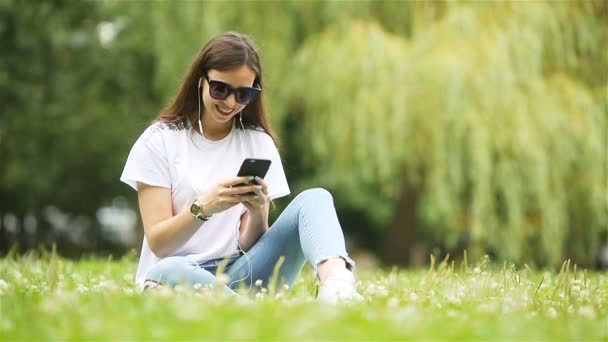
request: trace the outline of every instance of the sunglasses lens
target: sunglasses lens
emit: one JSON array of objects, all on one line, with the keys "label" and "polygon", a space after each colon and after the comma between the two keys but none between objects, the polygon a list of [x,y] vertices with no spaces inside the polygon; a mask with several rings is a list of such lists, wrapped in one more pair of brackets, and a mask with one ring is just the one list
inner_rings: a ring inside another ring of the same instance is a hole
[{"label": "sunglasses lens", "polygon": [[231,89],[229,85],[222,82],[215,81],[211,81],[210,83],[209,81],[209,93],[211,97],[215,99],[220,100],[226,99],[229,95]]},{"label": "sunglasses lens", "polygon": [[258,89],[250,88],[239,88],[241,89],[237,89],[236,94],[235,92],[237,102],[243,105],[246,105],[254,101],[257,97],[260,91]]},{"label": "sunglasses lens", "polygon": [[220,100],[225,100],[233,92],[235,93],[235,97],[236,101],[242,105],[246,105],[254,101],[259,96],[260,90],[255,88],[251,88],[243,87],[235,89],[230,85],[226,83],[219,81],[212,80],[208,80],[209,84],[209,94],[213,99]]}]

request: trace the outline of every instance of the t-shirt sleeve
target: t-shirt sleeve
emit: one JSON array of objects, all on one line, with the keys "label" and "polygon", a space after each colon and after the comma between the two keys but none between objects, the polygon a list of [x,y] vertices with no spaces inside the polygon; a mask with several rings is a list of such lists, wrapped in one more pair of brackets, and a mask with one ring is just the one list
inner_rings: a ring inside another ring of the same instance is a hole
[{"label": "t-shirt sleeve", "polygon": [[164,142],[161,131],[154,126],[151,126],[140,136],[133,146],[129,154],[120,179],[123,182],[127,184],[137,191],[137,181],[145,184],[167,188],[171,189],[171,184],[167,151]]},{"label": "t-shirt sleeve", "polygon": [[267,137],[266,149],[267,149],[266,153],[271,161],[270,167],[265,179],[268,184],[269,199],[276,199],[290,194],[290,190],[287,181],[278,150],[271,138],[264,133]]}]

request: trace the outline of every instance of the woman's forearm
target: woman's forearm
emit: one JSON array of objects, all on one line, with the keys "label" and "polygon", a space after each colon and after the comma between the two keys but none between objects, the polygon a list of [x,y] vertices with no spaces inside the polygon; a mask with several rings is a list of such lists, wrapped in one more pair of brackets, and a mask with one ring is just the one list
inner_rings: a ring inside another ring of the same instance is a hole
[{"label": "woman's forearm", "polygon": [[170,218],[160,222],[155,225],[150,229],[150,233],[146,235],[147,240],[151,250],[157,257],[165,257],[170,255],[190,239],[199,228],[203,222],[194,218],[188,209]]},{"label": "woman's forearm", "polygon": [[244,215],[242,225],[241,233],[239,239],[239,245],[244,251],[248,251],[259,239],[268,229],[268,215],[266,214],[261,217],[257,217],[250,215]]}]

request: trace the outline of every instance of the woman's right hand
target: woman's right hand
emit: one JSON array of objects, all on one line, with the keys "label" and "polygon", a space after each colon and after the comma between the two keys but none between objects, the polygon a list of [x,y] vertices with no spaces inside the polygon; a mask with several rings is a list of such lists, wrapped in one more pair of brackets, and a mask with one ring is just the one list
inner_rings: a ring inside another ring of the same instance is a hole
[{"label": "woman's right hand", "polygon": [[215,185],[206,193],[198,197],[198,200],[201,205],[205,215],[211,215],[219,213],[236,205],[242,202],[254,199],[255,194],[254,193],[259,186],[253,181],[253,177],[244,176],[231,178],[221,181]]}]

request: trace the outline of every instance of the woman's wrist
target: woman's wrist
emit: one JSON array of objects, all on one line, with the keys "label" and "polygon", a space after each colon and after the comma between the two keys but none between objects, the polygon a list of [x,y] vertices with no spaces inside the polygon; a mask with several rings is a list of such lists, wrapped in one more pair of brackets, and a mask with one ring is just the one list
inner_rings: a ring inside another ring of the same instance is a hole
[{"label": "woman's wrist", "polygon": [[260,208],[260,210],[256,210],[254,211],[248,210],[249,218],[249,224],[258,227],[263,227],[267,228],[268,226],[268,215],[267,211],[264,210],[264,208]]},{"label": "woman's wrist", "polygon": [[193,218],[194,218],[200,221],[206,221],[210,219],[212,215],[206,208],[209,208],[198,199],[197,199],[191,204],[190,208],[190,212]]}]

